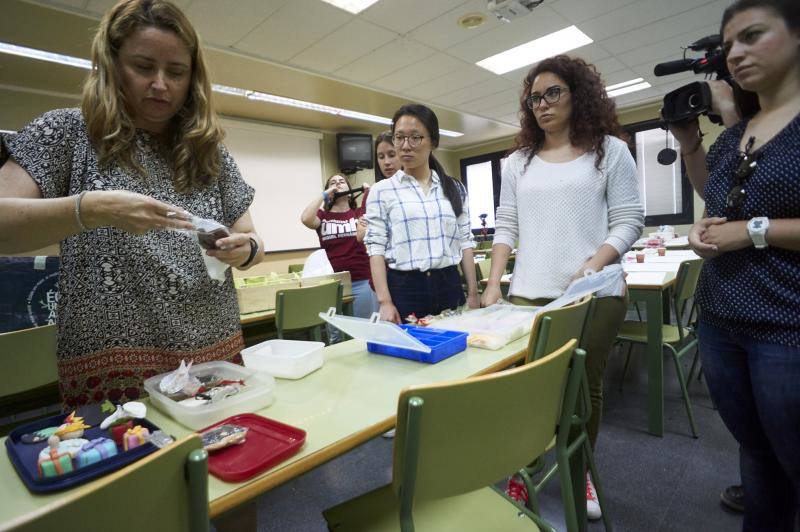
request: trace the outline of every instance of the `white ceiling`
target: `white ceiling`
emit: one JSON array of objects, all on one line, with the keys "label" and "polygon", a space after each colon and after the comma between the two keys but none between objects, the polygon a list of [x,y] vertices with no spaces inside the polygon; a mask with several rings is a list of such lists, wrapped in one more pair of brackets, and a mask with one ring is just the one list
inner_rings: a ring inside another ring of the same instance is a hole
[{"label": "white ceiling", "polygon": [[[530,14],[510,23],[501,23],[488,12],[486,0],[380,0],[356,16],[317,0],[177,0],[207,44],[221,51],[232,51],[401,97],[516,127],[517,98],[526,68],[499,76],[474,65],[476,61],[573,24],[595,41],[570,53],[595,63],[608,85],[643,76],[653,88],[617,97],[617,107],[626,108],[661,99],[665,93],[696,77],[691,73],[658,78],[652,74],[654,63],[681,58],[681,47],[718,29],[720,15],[730,0],[547,0]],[[97,18],[116,0],[41,0],[34,3],[65,9]],[[457,18],[472,11],[486,14],[486,23],[470,31],[457,26]]]}]

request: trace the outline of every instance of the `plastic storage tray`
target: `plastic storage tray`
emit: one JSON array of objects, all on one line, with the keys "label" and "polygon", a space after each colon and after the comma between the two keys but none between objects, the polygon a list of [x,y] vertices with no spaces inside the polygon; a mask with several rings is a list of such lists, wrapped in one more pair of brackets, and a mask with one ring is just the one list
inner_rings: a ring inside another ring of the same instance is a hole
[{"label": "plastic storage tray", "polygon": [[[8,436],[5,443],[9,458],[21,479],[29,490],[36,493],[52,492],[74,487],[116,470],[137,460],[158,449],[150,442],[125,452],[118,445],[118,454],[98,462],[59,476],[47,478],[39,478],[37,470],[37,462],[40,451],[48,446],[47,442],[32,444],[26,444],[19,441],[23,434],[62,424],[67,414],[59,414],[17,427]],[[110,437],[109,431],[93,427],[85,430],[83,437],[89,440],[103,436]],[[152,432],[160,429],[146,419],[139,419],[134,422]]]},{"label": "plastic storage tray", "polygon": [[224,399],[218,403],[195,406],[182,405],[159,392],[159,383],[167,374],[160,374],[145,380],[144,385],[153,405],[179,422],[192,429],[199,429],[236,414],[252,412],[268,406],[273,402],[275,382],[273,377],[238,365],[223,361],[217,361],[193,365],[189,374],[200,377],[214,374],[223,379],[234,380],[244,380],[245,386],[239,394]]},{"label": "plastic storage tray", "polygon": [[467,340],[468,334],[464,332],[430,328],[411,325],[400,325],[399,327],[425,345],[430,348],[430,352],[419,351],[372,342],[367,342],[367,348],[369,352],[413,360],[428,363],[435,363],[465,350],[467,346]]},{"label": "plastic storage tray", "polygon": [[306,431],[254,414],[241,414],[221,421],[200,431],[202,432],[226,423],[245,427],[249,429],[244,443],[209,452],[209,472],[224,481],[231,482],[241,482],[274,466],[298,452],[306,440]]},{"label": "plastic storage tray", "polygon": [[331,309],[326,313],[319,313],[320,317],[352,337],[366,341],[368,351],[375,353],[404,358],[427,363],[435,363],[466,349],[467,334],[463,332],[404,325],[399,326],[393,323],[379,320],[377,312],[369,319],[335,315],[335,309]]},{"label": "plastic storage tray", "polygon": [[323,354],[324,342],[319,342],[276,339],[266,341],[242,350],[241,353],[245,366],[251,369],[269,374],[275,377],[290,379],[298,379],[320,368],[324,362]]}]

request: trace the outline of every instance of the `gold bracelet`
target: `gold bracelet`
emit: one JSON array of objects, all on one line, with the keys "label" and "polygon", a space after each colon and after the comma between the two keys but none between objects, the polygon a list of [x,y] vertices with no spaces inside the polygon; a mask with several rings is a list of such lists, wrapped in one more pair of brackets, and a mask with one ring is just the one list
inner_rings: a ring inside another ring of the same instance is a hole
[{"label": "gold bracelet", "polygon": [[88,191],[84,190],[76,197],[74,212],[76,221],[78,226],[82,233],[89,230],[82,221],[80,212],[81,202],[84,196]]}]

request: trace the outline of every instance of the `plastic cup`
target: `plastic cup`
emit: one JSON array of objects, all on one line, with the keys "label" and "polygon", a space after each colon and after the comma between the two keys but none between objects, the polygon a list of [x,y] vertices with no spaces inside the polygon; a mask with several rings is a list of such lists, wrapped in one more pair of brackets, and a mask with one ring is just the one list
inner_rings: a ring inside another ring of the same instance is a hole
[{"label": "plastic cup", "polygon": [[643,253],[637,253],[636,258],[636,262],[639,263],[644,263],[645,259],[645,254]]}]

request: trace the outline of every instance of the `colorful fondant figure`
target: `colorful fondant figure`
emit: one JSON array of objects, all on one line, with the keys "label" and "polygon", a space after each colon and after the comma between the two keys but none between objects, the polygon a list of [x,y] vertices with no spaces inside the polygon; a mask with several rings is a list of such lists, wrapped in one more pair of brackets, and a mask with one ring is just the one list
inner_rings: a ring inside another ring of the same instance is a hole
[{"label": "colorful fondant figure", "polygon": [[83,445],[90,442],[81,438],[75,438],[62,441],[59,437],[54,435],[48,439],[48,446],[40,452],[37,464],[37,469],[39,476],[47,478],[65,474],[73,471],[73,458],[80,450]]},{"label": "colorful fondant figure", "polygon": [[147,442],[149,438],[149,430],[137,424],[136,426],[126,431],[123,438],[123,447],[126,452]]},{"label": "colorful fondant figure", "polygon": [[76,468],[81,468],[93,464],[110,457],[117,455],[117,447],[113,440],[103,437],[99,437],[88,442],[82,445],[75,457],[75,464]]},{"label": "colorful fondant figure", "polygon": [[62,440],[67,439],[80,438],[83,436],[84,430],[91,427],[83,422],[83,418],[75,415],[73,411],[65,420],[64,424],[62,424],[54,434]]}]

